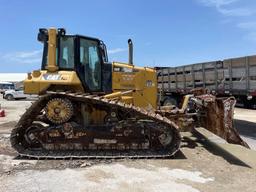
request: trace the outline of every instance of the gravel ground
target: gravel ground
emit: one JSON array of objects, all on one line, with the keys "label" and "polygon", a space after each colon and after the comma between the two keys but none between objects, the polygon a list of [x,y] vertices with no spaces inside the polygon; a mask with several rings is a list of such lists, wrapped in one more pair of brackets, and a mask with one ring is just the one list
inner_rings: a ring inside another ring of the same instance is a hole
[{"label": "gravel ground", "polygon": [[[30,101],[6,101],[0,100],[2,107],[6,109],[7,117],[0,118],[0,191],[46,191],[63,191],[125,191],[171,191],[188,192],[207,191],[211,192],[216,191],[234,191],[255,192],[256,170],[248,167],[221,155],[213,149],[206,149],[199,140],[184,136],[181,151],[172,159],[138,160],[68,160],[36,160],[18,159],[14,150],[10,147],[9,138],[9,134],[19,117],[31,103]],[[255,129],[256,120],[252,117],[256,115],[256,111],[252,111],[238,108],[235,115],[236,120],[235,124],[251,147],[255,146]]]}]

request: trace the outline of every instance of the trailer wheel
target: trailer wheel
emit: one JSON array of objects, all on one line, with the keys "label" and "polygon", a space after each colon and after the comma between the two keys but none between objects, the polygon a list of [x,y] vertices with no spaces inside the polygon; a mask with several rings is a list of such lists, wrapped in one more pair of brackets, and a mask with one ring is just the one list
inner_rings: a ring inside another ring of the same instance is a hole
[{"label": "trailer wheel", "polygon": [[163,105],[164,106],[169,106],[173,105],[177,106],[177,102],[178,103],[176,99],[172,97],[168,97],[164,100]]}]

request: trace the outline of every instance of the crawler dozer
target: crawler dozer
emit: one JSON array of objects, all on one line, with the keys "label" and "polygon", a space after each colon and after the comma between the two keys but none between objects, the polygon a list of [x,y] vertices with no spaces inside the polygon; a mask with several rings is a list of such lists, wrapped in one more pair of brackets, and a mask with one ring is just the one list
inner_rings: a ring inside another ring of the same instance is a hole
[{"label": "crawler dozer", "polygon": [[232,125],[233,112],[235,100],[232,98],[218,99],[211,95],[197,91],[185,97],[182,108],[177,108],[170,106],[158,106],[158,95],[156,70],[146,67],[137,67],[133,65],[133,48],[132,41],[128,39],[129,51],[129,63],[109,62],[105,44],[100,39],[77,35],[67,35],[65,29],[51,29],[39,29],[38,39],[44,45],[41,69],[28,74],[27,78],[24,82],[24,92],[28,94],[36,94],[40,95],[39,99],[33,103],[22,116],[18,123],[11,133],[11,144],[21,156],[36,158],[52,158],[56,159],[75,158],[146,158],[169,157],[179,150],[181,139],[180,130],[192,129],[196,126],[203,126],[231,142],[246,146]]}]

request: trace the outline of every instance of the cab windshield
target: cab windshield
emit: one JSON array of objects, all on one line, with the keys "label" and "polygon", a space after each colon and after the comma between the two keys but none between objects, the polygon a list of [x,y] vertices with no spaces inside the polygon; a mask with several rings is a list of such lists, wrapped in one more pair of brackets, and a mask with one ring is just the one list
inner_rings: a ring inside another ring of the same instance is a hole
[{"label": "cab windshield", "polygon": [[57,59],[57,62],[60,70],[61,69],[74,69],[75,57],[74,41],[74,37],[70,37],[64,36],[65,37],[60,37],[59,46],[59,62]]},{"label": "cab windshield", "polygon": [[[74,42],[74,37],[64,36],[59,38],[59,46],[57,46],[56,51],[56,62],[59,67],[60,70],[70,69],[74,69],[75,61]],[[48,45],[47,41],[44,45],[43,59],[42,62],[42,69],[46,69],[47,63]]]}]

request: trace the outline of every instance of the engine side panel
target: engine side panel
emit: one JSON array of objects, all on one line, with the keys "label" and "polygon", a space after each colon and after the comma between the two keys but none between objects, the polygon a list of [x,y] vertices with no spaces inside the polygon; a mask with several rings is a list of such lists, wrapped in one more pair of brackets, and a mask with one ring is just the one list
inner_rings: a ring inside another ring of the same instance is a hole
[{"label": "engine side panel", "polygon": [[[120,63],[113,62],[113,66],[112,79],[112,84],[113,92],[133,90],[135,92],[133,92],[128,95],[122,97],[121,100],[127,103],[127,101],[131,102],[134,105],[140,107],[152,109],[156,109],[157,107],[157,86],[156,71],[153,69],[145,67],[138,67],[131,65]],[[130,101],[126,98],[130,96],[132,98]]]},{"label": "engine side panel", "polygon": [[42,70],[40,71],[34,71],[30,74],[29,74],[27,78],[24,82],[24,92],[27,94],[39,94],[43,92],[44,91],[49,90],[50,86],[57,86],[61,87],[61,86],[65,87],[66,86],[68,90],[71,90],[79,92],[84,92],[84,89],[80,80],[75,71],[59,71],[52,73],[45,71],[47,70]]}]

